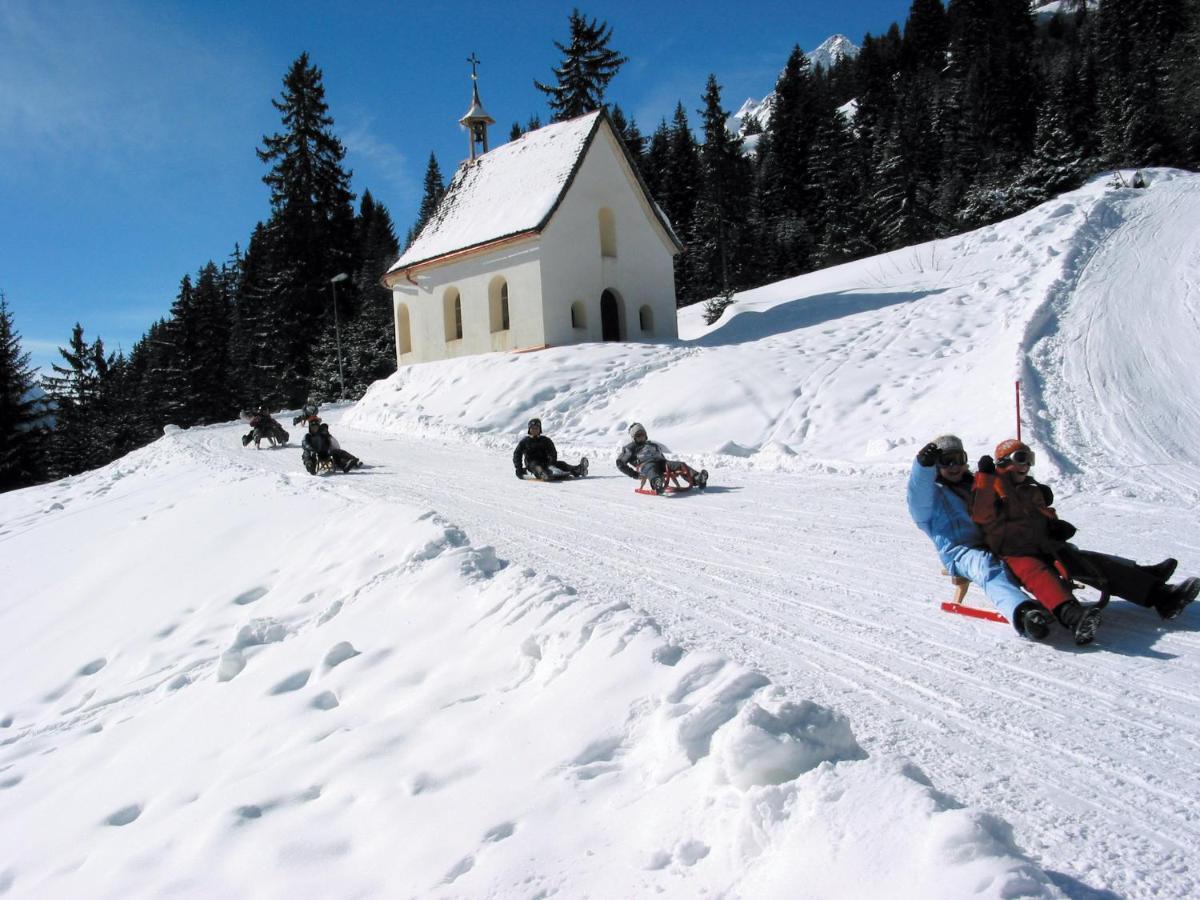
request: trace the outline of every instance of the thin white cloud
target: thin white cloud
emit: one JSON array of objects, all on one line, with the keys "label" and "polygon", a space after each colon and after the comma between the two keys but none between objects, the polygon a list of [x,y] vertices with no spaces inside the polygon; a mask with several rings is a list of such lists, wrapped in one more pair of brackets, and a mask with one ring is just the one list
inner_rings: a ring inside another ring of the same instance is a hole
[{"label": "thin white cloud", "polygon": [[45,0],[5,0],[0,5],[0,149],[34,156],[47,153],[87,156],[96,162],[154,151],[174,142],[199,139],[225,115],[240,97],[236,85],[245,72],[234,54],[217,52],[152,7],[139,7],[114,0],[103,4],[67,3]]},{"label": "thin white cloud", "polygon": [[[406,154],[393,144],[379,137],[373,130],[373,120],[361,116],[350,123],[341,137],[347,149],[348,165],[353,171],[356,183],[367,187],[390,207],[399,206],[403,208],[416,205],[420,198],[423,172],[418,176]],[[394,192],[395,196],[390,202],[384,198],[378,186],[371,188],[370,179],[377,176],[383,178]]]}]

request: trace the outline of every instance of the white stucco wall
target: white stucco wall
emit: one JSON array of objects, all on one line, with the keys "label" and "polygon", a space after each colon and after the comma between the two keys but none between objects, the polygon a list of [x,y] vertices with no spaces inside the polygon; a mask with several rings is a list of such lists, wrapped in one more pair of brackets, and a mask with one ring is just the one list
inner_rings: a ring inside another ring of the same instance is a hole
[{"label": "white stucco wall", "polygon": [[[547,344],[556,345],[601,340],[601,294],[608,288],[620,298],[623,307],[622,339],[627,341],[676,339],[677,327],[671,244],[658,226],[607,125],[602,123],[567,193],[542,235],[542,288]],[[601,255],[599,209],[612,210],[616,235],[616,258]],[[570,308],[574,301],[583,301],[586,311],[586,329],[572,328]],[[639,326],[639,308],[650,305],[654,330],[646,334]]]},{"label": "white stucco wall", "polygon": [[[539,265],[540,251],[535,237],[423,270],[415,274],[416,286],[402,279],[393,289],[398,364],[403,365],[488,352],[538,347],[545,343]],[[492,332],[489,287],[497,276],[508,282],[510,328],[506,331]],[[444,302],[449,289],[458,290],[462,303],[463,338],[447,341]],[[403,354],[399,308],[402,303],[408,307],[412,352]]]}]

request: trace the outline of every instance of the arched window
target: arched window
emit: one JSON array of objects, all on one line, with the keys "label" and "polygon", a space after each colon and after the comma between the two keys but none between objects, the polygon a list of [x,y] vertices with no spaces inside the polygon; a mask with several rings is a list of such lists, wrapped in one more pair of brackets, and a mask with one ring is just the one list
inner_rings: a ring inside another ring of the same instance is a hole
[{"label": "arched window", "polygon": [[615,218],[611,210],[606,207],[600,209],[598,214],[601,252],[602,257],[617,258],[617,244]]},{"label": "arched window", "polygon": [[444,296],[444,324],[445,338],[447,342],[461,339],[463,335],[462,308],[460,292],[455,288],[448,288]]},{"label": "arched window", "polygon": [[509,293],[507,281],[501,277],[493,278],[489,286],[489,309],[490,331],[494,333],[508,330],[510,326],[509,305]]},{"label": "arched window", "polygon": [[653,335],[653,311],[649,305],[643,305],[639,311],[639,323],[641,331],[644,335]]},{"label": "arched window", "polygon": [[586,307],[582,301],[575,301],[571,307],[571,320],[572,328],[577,329],[586,329],[587,325],[586,316]]},{"label": "arched window", "polygon": [[412,353],[411,332],[411,323],[409,310],[407,304],[399,303],[396,307],[396,332],[397,350],[399,354]]}]

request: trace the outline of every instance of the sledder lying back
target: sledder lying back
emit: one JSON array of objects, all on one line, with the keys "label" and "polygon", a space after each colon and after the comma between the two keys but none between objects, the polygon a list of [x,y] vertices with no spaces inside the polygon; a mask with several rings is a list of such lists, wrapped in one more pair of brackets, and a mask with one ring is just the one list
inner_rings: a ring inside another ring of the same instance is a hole
[{"label": "sledder lying back", "polygon": [[656,494],[663,494],[668,488],[670,482],[682,479],[688,487],[703,489],[707,486],[708,472],[703,469],[697,471],[682,461],[667,460],[663,446],[649,441],[645,427],[636,421],[628,428],[632,441],[623,448],[616,461],[617,468],[627,476],[647,482]]}]

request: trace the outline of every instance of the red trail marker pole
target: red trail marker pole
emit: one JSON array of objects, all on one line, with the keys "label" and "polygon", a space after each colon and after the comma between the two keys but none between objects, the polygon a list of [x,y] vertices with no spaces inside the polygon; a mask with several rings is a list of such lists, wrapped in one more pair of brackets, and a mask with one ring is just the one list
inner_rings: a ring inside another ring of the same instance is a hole
[{"label": "red trail marker pole", "polygon": [[1020,393],[1020,380],[1015,381],[1016,422],[1016,437],[1019,442],[1021,439],[1021,426],[1020,403],[1021,398]]}]

